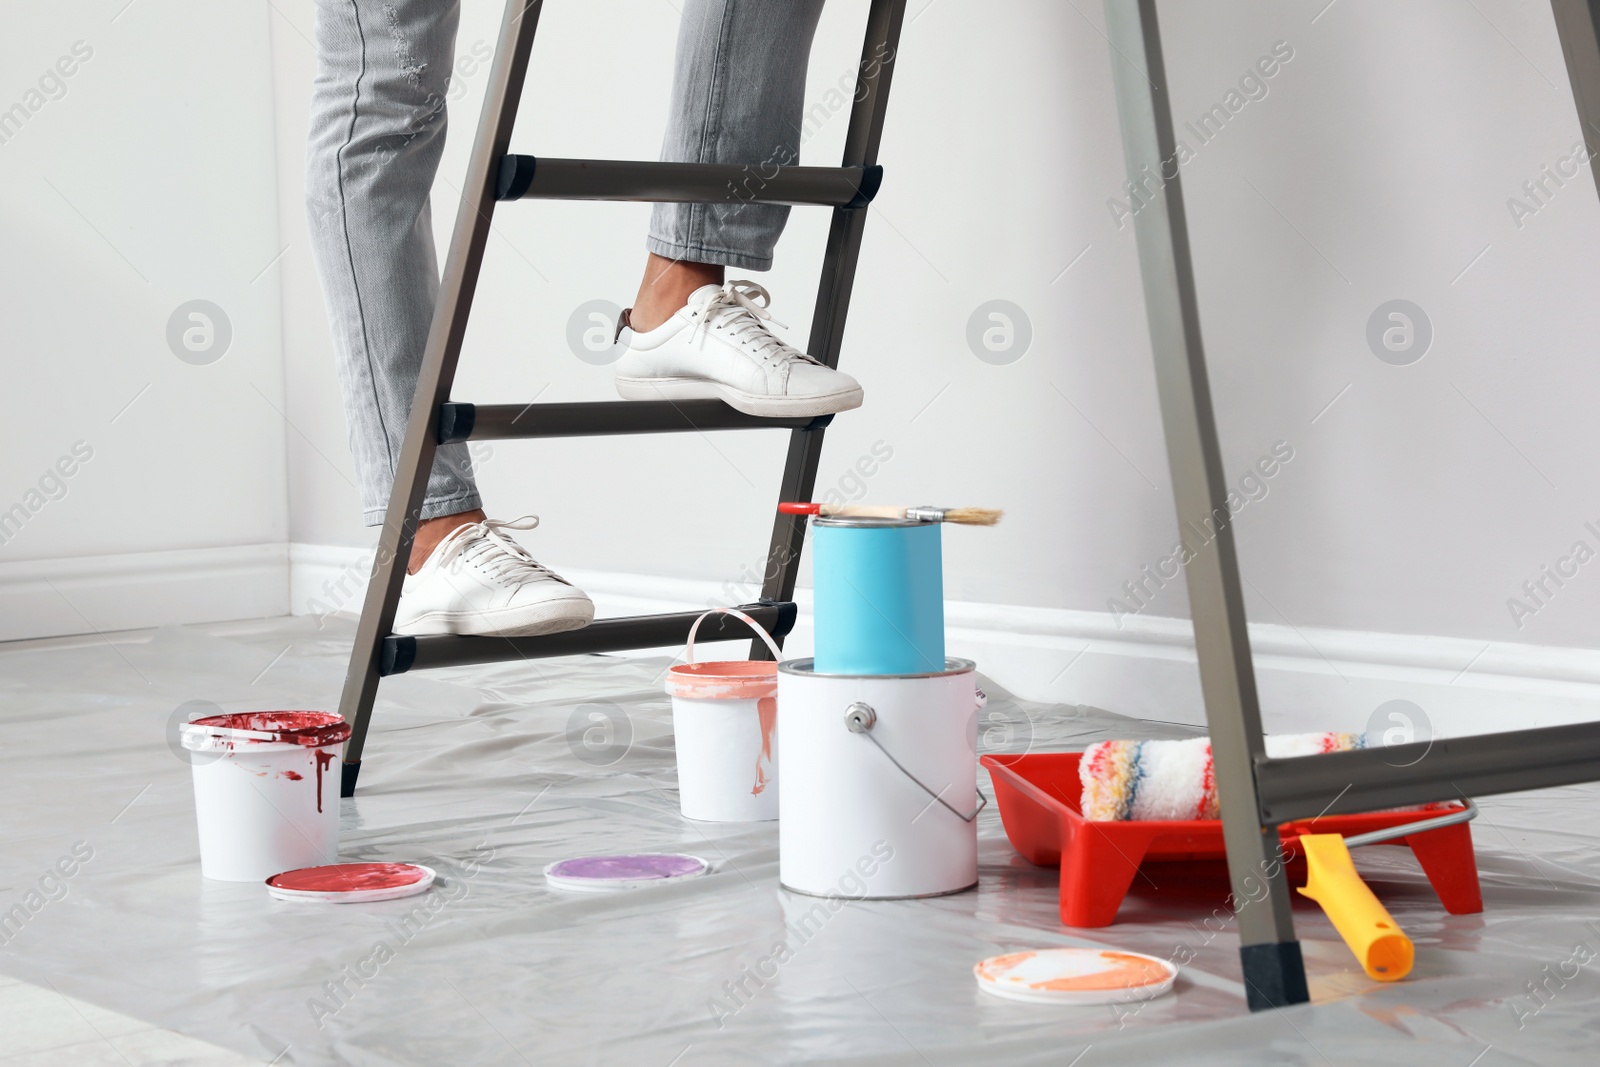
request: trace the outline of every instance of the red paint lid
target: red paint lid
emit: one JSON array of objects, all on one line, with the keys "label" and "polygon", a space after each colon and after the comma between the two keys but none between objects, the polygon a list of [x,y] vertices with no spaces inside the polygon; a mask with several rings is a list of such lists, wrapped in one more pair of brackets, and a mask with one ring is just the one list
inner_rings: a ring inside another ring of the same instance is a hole
[{"label": "red paint lid", "polygon": [[274,875],[266,880],[268,892],[276,898],[290,900],[310,900],[328,903],[349,903],[392,899],[426,892],[435,879],[435,871],[417,864],[369,862],[337,864],[297,869]]},{"label": "red paint lid", "polygon": [[235,740],[268,743],[289,743],[312,747],[320,747],[343,743],[351,735],[351,728],[338,713],[294,710],[274,710],[213,715],[194,720],[183,727],[183,733]]}]

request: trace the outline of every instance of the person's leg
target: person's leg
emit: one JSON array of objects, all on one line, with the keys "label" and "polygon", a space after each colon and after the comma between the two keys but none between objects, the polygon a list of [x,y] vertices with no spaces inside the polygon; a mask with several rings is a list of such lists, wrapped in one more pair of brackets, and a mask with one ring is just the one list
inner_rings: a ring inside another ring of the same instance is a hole
[{"label": "person's leg", "polygon": [[[628,323],[631,328],[646,331],[655,329],[686,304],[691,294],[706,285],[723,286],[726,278],[724,265],[670,258],[648,251],[644,274],[634,305],[629,311]],[[691,205],[656,205],[674,207],[687,207]]]},{"label": "person's leg", "polygon": [[[317,0],[318,68],[308,151],[307,189],[312,241],[331,322],[365,517],[370,525],[383,522],[439,287],[428,200],[446,136],[446,103],[460,0]],[[593,619],[593,605],[584,594],[536,562],[508,531],[532,529],[538,520],[493,521],[483,513],[465,444],[440,446],[430,475],[395,623],[397,632],[416,634],[462,633],[508,636],[549,633],[581,627]]]},{"label": "person's leg", "polygon": [[681,22],[671,110],[662,156],[665,161],[746,164],[746,178],[730,188],[727,203],[656,205],[647,242],[649,257],[635,306],[624,313],[618,330],[630,329],[627,350],[616,363],[615,384],[626,400],[717,398],[746,413],[764,416],[816,416],[860,406],[863,392],[854,378],[825,366],[770,333],[767,290],[746,281],[725,282],[725,267],[767,271],[790,209],[749,200],[776,168],[799,162],[806,67],[823,0],[687,0]]},{"label": "person's leg", "polygon": [[[773,167],[797,163],[800,154],[806,70],[823,0],[687,0],[680,25],[671,108],[661,157],[664,161],[750,164],[752,184]],[[771,269],[773,248],[790,213],[787,206],[731,202],[726,204],[659,204],[654,207],[647,247],[651,254],[631,317],[637,329],[652,330],[685,304],[689,295],[705,284],[722,285],[724,266],[760,271]]]},{"label": "person's leg", "polygon": [[[311,238],[331,322],[365,520],[370,526],[383,522],[438,290],[438,274],[428,197],[446,138],[445,104],[459,12],[458,0],[317,0],[316,34],[319,57],[307,159],[307,191]],[[440,446],[429,480],[413,555],[413,571],[447,532],[482,515],[466,446],[459,443]]]}]

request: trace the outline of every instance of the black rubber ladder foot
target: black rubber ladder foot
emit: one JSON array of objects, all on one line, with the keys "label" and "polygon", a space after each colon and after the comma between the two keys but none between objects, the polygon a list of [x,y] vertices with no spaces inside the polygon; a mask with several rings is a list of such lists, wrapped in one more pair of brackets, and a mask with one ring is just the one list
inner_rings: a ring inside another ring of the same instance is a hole
[{"label": "black rubber ladder foot", "polygon": [[1281,942],[1241,946],[1240,954],[1249,1010],[1253,1012],[1305,1003],[1310,1000],[1299,941]]},{"label": "black rubber ladder foot", "polygon": [[341,790],[340,794],[342,798],[354,797],[356,784],[360,768],[360,760],[342,763],[341,784]]}]

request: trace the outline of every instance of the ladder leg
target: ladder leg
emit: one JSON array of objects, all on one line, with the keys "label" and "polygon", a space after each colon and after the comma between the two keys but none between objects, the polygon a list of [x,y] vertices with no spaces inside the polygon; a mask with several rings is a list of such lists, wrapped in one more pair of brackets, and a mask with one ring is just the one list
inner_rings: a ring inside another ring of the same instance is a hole
[{"label": "ladder leg", "polygon": [[[893,68],[906,6],[905,0],[873,0],[868,16],[855,101],[851,113],[842,166],[876,166]],[[834,208],[807,352],[830,367],[836,368],[866,220],[867,208]],[[776,515],[763,582],[762,599],[789,601],[793,596],[806,529],[804,516]],[[824,436],[823,428],[792,431],[779,500],[809,500],[814,489]],[[750,659],[768,659],[772,654],[759,639],[751,644]]]},{"label": "ladder leg", "polygon": [[[1309,1001],[1275,825],[1264,825],[1254,770],[1264,746],[1241,588],[1198,315],[1197,299],[1155,0],[1103,0],[1129,179],[1158,189],[1133,219],[1179,529],[1194,555],[1185,568],[1239,934],[1248,1005],[1252,1011]],[[1216,533],[1208,540],[1203,533],[1213,525]]]},{"label": "ladder leg", "polygon": [[1600,165],[1594,161],[1600,154],[1600,5],[1589,0],[1552,0],[1552,7],[1580,123],[1581,132],[1590,160],[1590,165],[1596,185],[1600,189]]},{"label": "ladder leg", "polygon": [[437,446],[439,407],[449,397],[492,219],[500,158],[506,155],[543,0],[510,0],[506,7],[474,145],[411,411],[338,710],[354,729],[345,747],[341,796],[353,796],[379,679],[381,642],[391,631],[412,541]]}]

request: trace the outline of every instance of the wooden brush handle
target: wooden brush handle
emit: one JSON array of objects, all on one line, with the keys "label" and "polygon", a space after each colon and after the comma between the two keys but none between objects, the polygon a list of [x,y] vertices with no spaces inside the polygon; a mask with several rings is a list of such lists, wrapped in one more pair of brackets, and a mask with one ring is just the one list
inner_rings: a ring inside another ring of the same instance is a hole
[{"label": "wooden brush handle", "polygon": [[896,506],[847,504],[843,505],[822,504],[820,511],[821,515],[827,517],[877,518],[898,519],[905,517],[905,508]]}]

